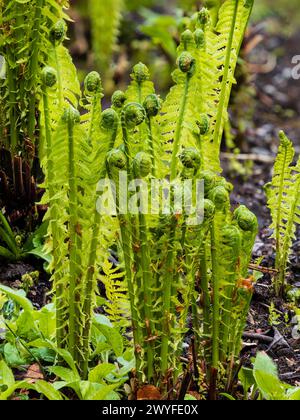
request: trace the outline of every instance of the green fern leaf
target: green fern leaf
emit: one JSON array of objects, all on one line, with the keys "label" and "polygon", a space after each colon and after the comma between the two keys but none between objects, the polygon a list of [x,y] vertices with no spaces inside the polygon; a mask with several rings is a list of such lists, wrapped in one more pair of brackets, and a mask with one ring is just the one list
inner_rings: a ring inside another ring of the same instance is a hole
[{"label": "green fern leaf", "polygon": [[277,157],[275,162],[273,178],[271,183],[266,185],[266,190],[268,201],[268,206],[271,212],[272,218],[272,223],[270,227],[273,231],[273,237],[276,243],[276,259],[275,264],[278,274],[275,283],[276,292],[279,293],[284,286],[288,260],[290,255],[292,244],[295,239],[295,234],[296,224],[300,223],[299,214],[299,197],[300,181],[299,177],[300,165],[300,159],[296,166],[291,166],[295,155],[293,144],[282,131],[280,134],[280,145]]},{"label": "green fern leaf", "polygon": [[89,7],[92,24],[93,52],[94,50],[95,61],[102,74],[105,74],[110,67],[111,62],[111,58],[115,48],[116,40],[118,35],[121,16],[124,6],[123,0],[89,0]]},{"label": "green fern leaf", "polygon": [[109,261],[105,261],[102,266],[103,274],[99,277],[105,287],[106,292],[107,302],[106,310],[112,322],[115,323],[122,321],[126,323],[124,325],[128,324],[128,319],[130,315],[130,310],[128,297],[127,292],[127,287],[124,278],[124,274],[118,267],[114,269],[112,265]]}]

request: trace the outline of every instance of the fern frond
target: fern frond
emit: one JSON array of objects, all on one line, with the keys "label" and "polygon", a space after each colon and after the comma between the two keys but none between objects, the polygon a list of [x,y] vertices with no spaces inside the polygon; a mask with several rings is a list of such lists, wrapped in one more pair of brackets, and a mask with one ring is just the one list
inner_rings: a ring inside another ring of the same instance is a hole
[{"label": "fern frond", "polygon": [[268,206],[271,212],[272,218],[272,223],[270,227],[273,231],[273,237],[276,243],[276,257],[275,266],[278,271],[278,275],[275,281],[275,288],[277,293],[283,290],[288,262],[291,251],[292,244],[295,239],[296,224],[300,223],[299,212],[299,197],[300,181],[299,177],[300,165],[299,159],[296,166],[292,166],[295,152],[292,143],[283,132],[280,132],[280,144],[278,154],[274,166],[274,173],[271,183],[266,185],[266,190],[268,201]]},{"label": "fern frond", "polygon": [[161,129],[161,134],[163,137],[166,151],[166,161],[169,161],[171,180],[174,180],[178,174],[177,169],[178,157],[182,147],[196,147],[194,133],[199,131],[196,122],[198,116],[196,112],[198,108],[199,92],[195,82],[197,69],[195,63],[195,58],[190,53],[183,51],[179,57],[178,62],[179,67],[173,74],[173,79],[176,84],[171,90],[166,99],[163,105],[160,121]]},{"label": "fern frond", "polygon": [[78,80],[77,72],[67,48],[62,45],[53,45],[50,51],[47,64],[55,69],[58,75],[58,96],[56,101],[54,101],[52,109],[51,109],[53,121],[59,121],[63,109],[69,104],[76,108],[77,108],[81,94],[80,84]]},{"label": "fern frond", "polygon": [[51,28],[58,19],[67,19],[62,7],[67,5],[67,1],[49,0],[36,0],[21,2],[10,0],[0,4],[1,25],[3,29],[0,40],[0,54],[5,58],[6,64],[7,78],[1,82],[0,95],[3,102],[4,134],[13,150],[17,149],[26,152],[22,141],[25,137],[35,142],[37,135],[36,107],[39,99],[40,89],[40,67],[46,65],[50,48],[49,36]]},{"label": "fern frond", "polygon": [[206,145],[209,149],[208,156],[216,163],[211,166],[218,168],[221,164],[212,157],[220,148],[224,127],[224,125],[228,117],[227,111],[231,93],[232,85],[236,83],[234,76],[239,52],[252,9],[253,0],[250,2],[242,0],[227,0],[221,7],[219,11],[219,17],[216,29],[218,35],[215,52],[212,50],[213,55],[222,63],[222,70],[221,75],[222,79],[221,83],[218,103],[216,117],[211,120],[214,127],[213,134],[213,140]]},{"label": "fern frond", "polygon": [[272,220],[271,228],[274,231],[273,236],[276,241],[276,250],[277,258],[279,258],[280,250],[282,248],[282,244],[285,222],[288,209],[288,204],[287,202],[291,185],[291,174],[292,170],[291,165],[293,161],[295,152],[291,141],[282,133],[280,133],[280,144],[278,154],[274,166],[274,172],[272,182],[267,187],[268,206],[271,212]]},{"label": "fern frond", "polygon": [[104,76],[111,65],[111,58],[114,51],[116,42],[118,35],[124,4],[124,0],[88,0],[88,5],[92,22],[92,30],[93,48],[95,59],[95,63]]},{"label": "fern frond", "polygon": [[113,323],[123,321],[124,325],[128,324],[128,320],[130,315],[130,311],[129,302],[127,294],[127,287],[124,278],[124,273],[120,271],[119,267],[113,268],[113,266],[108,260],[102,264],[103,275],[100,276],[100,280],[101,280],[105,287],[106,294],[107,300],[106,312],[108,313],[109,317]]}]

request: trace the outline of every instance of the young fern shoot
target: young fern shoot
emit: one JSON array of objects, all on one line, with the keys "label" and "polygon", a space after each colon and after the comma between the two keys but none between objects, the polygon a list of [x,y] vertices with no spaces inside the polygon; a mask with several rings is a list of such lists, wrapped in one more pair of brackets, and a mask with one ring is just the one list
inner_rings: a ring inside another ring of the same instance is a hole
[{"label": "young fern shoot", "polygon": [[275,239],[276,253],[275,267],[277,271],[274,281],[274,287],[277,295],[284,294],[286,285],[286,274],[292,245],[295,238],[295,233],[296,225],[299,224],[299,193],[300,183],[299,178],[300,162],[299,158],[296,166],[293,166],[295,151],[292,143],[282,131],[279,135],[280,143],[278,154],[275,163],[272,181],[266,185],[266,189],[268,204],[272,217],[272,223],[270,228],[273,230],[273,238]]}]

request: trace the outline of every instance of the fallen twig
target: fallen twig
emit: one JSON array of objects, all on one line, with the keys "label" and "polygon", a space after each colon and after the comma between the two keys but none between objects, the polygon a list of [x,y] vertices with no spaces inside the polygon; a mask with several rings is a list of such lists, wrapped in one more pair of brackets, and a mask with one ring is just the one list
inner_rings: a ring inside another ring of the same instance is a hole
[{"label": "fallen twig", "polygon": [[244,333],[243,336],[244,339],[254,340],[267,343],[273,343],[274,339],[273,338],[262,334],[252,333]]},{"label": "fallen twig", "polygon": [[272,274],[274,275],[278,273],[278,270],[271,268],[265,267],[251,263],[249,265],[249,269],[261,272],[265,274]]}]

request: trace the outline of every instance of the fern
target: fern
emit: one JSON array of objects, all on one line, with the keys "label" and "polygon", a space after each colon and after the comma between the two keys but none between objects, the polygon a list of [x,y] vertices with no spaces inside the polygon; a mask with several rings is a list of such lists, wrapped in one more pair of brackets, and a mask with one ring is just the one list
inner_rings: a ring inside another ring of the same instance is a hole
[{"label": "fern", "polygon": [[[176,84],[168,96],[163,107],[161,120],[162,132],[166,140],[166,154],[172,153],[171,166],[171,175],[173,179],[177,176],[176,161],[182,147],[199,147],[203,153],[203,162],[204,168],[220,171],[219,152],[225,124],[228,117],[227,112],[232,86],[235,82],[234,75],[241,45],[252,8],[253,1],[247,2],[243,0],[227,0],[220,8],[216,29],[212,25],[210,15],[207,9],[202,9],[196,19],[193,19],[188,30],[183,34],[181,43],[178,50],[179,56],[178,61],[179,69],[172,75]],[[210,120],[209,129],[202,131],[199,127],[204,117]],[[182,102],[177,102],[180,97]]]},{"label": "fern", "polygon": [[[49,209],[46,217],[49,221],[48,241],[47,248],[53,255],[53,263],[51,268],[56,296],[57,318],[57,341],[59,347],[67,347],[85,376],[87,375],[87,366],[89,354],[89,342],[91,323],[91,312],[95,304],[96,280],[101,264],[108,255],[108,243],[112,240],[110,230],[104,226],[100,232],[100,223],[106,219],[97,221],[99,214],[96,207],[97,183],[99,179],[103,174],[103,170],[95,177],[95,167],[99,168],[99,159],[105,169],[103,156],[109,151],[102,148],[104,144],[94,145],[95,150],[92,154],[91,143],[94,137],[91,127],[95,124],[93,112],[89,122],[85,121],[80,124],[80,114],[76,109],[66,103],[61,106],[63,114],[57,123],[51,118],[54,114],[59,115],[56,110],[60,93],[58,79],[58,72],[54,69],[47,67],[43,72],[45,88],[42,100],[43,124],[47,147],[43,165],[46,177],[45,182],[47,192],[43,199],[44,203],[49,203]],[[98,76],[96,85],[86,85],[90,94],[99,97],[101,90],[101,82]],[[106,138],[104,118],[102,116],[102,139]],[[101,107],[96,106],[97,122],[101,119]],[[83,253],[83,249],[91,250],[87,253]],[[109,141],[106,147],[113,147]],[[55,96],[55,88],[58,96]]]},{"label": "fern", "polygon": [[[124,281],[124,273],[120,271],[119,267],[113,268],[113,266],[110,262],[106,261],[102,264],[103,274],[99,277],[105,287],[107,301],[106,306],[106,310],[112,322],[117,323],[124,323],[124,320],[128,319],[130,315],[129,304],[127,293],[127,287]],[[124,324],[124,325],[128,325],[128,321]]]},{"label": "fern", "polygon": [[295,232],[296,226],[299,222],[299,189],[300,185],[299,176],[299,160],[296,166],[292,166],[295,153],[293,145],[283,132],[280,132],[280,145],[274,168],[274,173],[271,183],[266,185],[268,204],[272,217],[272,223],[270,228],[273,230],[273,236],[276,246],[276,256],[275,267],[278,273],[275,279],[275,289],[277,294],[284,292],[287,266],[293,241],[295,238]]},{"label": "fern", "polygon": [[[65,32],[55,31],[63,26],[59,23],[51,31],[52,49],[50,62],[54,68],[44,70],[44,82],[40,108],[42,130],[46,145],[43,166],[46,177],[44,203],[49,203],[49,228],[47,245],[53,256],[52,273],[56,295],[58,344],[70,351],[84,378],[88,377],[91,328],[98,278],[105,284],[108,301],[106,307],[113,322],[120,323],[127,318],[127,304],[130,311],[138,383],[157,384],[165,394],[176,384],[185,367],[180,360],[183,339],[188,330],[188,313],[192,310],[193,330],[197,337],[197,354],[205,366],[212,399],[216,397],[217,378],[222,364],[226,371],[226,380],[230,381],[240,347],[241,336],[252,293],[252,283],[247,270],[257,229],[256,217],[243,206],[232,213],[230,209],[230,194],[232,186],[219,176],[219,150],[239,47],[249,11],[242,1],[232,2],[226,0],[220,10],[216,31],[212,26],[208,12],[205,8],[191,20],[189,29],[183,33],[178,52],[178,67],[174,74],[175,84],[162,106],[155,92],[147,67],[140,63],[133,69],[131,84],[125,93],[118,91],[112,96],[112,107],[102,112],[102,88],[100,76],[93,71],[85,80],[85,96],[81,99],[77,79],[64,85],[64,70],[72,74],[74,69],[69,59],[59,58]],[[187,211],[177,209],[175,199],[177,180],[198,179],[204,180],[205,209],[203,226],[189,227]],[[148,192],[154,176],[171,180],[170,197],[170,214],[164,214],[162,207],[154,214],[133,210],[128,205],[146,209],[149,199],[139,186],[145,185]],[[103,197],[97,186],[98,180],[110,178],[115,197],[116,217],[104,216],[98,211]],[[122,273],[108,262],[108,249],[115,240],[119,244]],[[80,117],[77,108],[79,102],[87,112]],[[119,182],[124,170],[128,174],[124,185]],[[200,296],[196,281],[201,286]]]},{"label": "fern", "polygon": [[88,5],[92,22],[92,31],[93,49],[96,65],[105,76],[110,73],[111,58],[115,48],[116,41],[118,34],[121,16],[124,6],[123,0],[108,0],[104,1],[98,0],[89,0]]},{"label": "fern", "polygon": [[3,30],[0,41],[0,53],[5,58],[7,78],[1,82],[0,93],[3,106],[4,117],[1,129],[6,146],[10,147],[13,152],[20,150],[26,155],[24,138],[28,138],[34,143],[37,138],[37,127],[36,114],[37,100],[40,89],[40,67],[46,64],[49,50],[49,35],[51,26],[60,18],[66,18],[61,6],[67,5],[67,1],[45,0],[38,0],[17,2],[12,0],[7,2],[1,1],[0,6],[0,23]]}]

